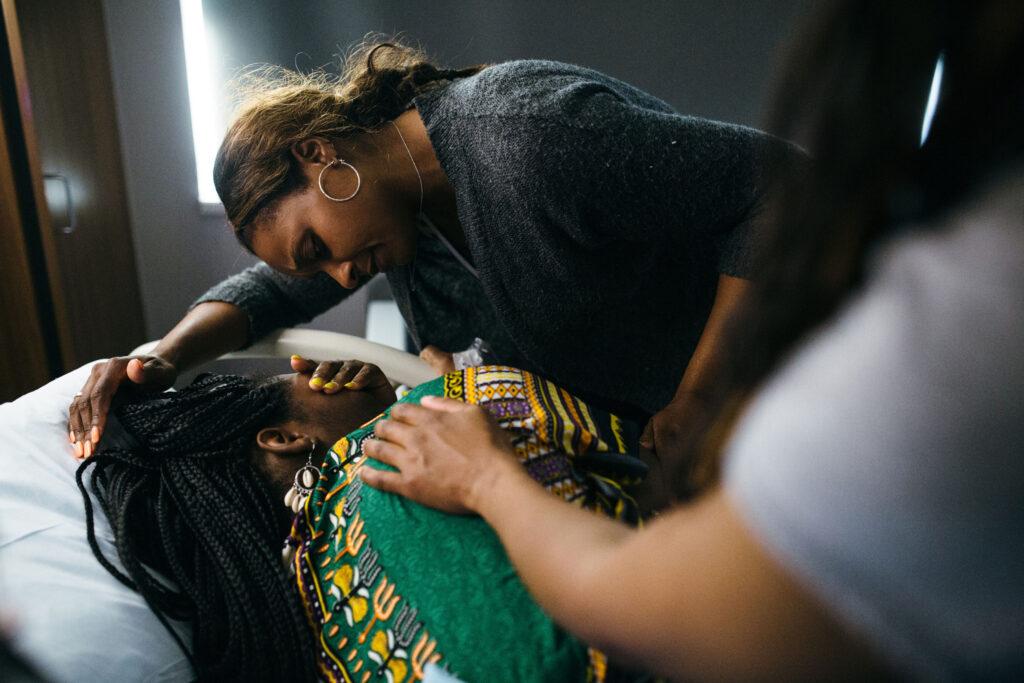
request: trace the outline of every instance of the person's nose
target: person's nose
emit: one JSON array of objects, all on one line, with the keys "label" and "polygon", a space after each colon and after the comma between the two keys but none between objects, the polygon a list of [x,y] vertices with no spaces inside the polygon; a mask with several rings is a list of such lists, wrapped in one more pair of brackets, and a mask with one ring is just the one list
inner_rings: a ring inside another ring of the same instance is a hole
[{"label": "person's nose", "polygon": [[329,265],[325,269],[334,280],[347,289],[353,289],[357,287],[359,283],[356,267],[352,261],[345,261]]}]

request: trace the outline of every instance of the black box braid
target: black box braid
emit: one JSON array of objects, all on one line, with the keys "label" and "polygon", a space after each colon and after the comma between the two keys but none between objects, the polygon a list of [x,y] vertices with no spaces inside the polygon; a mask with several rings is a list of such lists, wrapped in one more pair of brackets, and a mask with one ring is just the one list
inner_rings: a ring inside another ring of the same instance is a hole
[{"label": "black box braid", "polygon": [[[98,561],[119,581],[141,594],[188,657],[201,680],[316,680],[312,634],[278,552],[284,535],[276,503],[251,460],[256,431],[292,413],[286,385],[278,380],[260,381],[235,376],[203,375],[181,391],[134,398],[114,408],[103,448],[78,468],[76,478],[85,503],[89,543]],[[84,475],[90,470],[89,487],[110,522],[123,572],[104,555],[96,539],[95,518]],[[168,620],[186,620],[193,627],[192,648],[186,647]]]}]

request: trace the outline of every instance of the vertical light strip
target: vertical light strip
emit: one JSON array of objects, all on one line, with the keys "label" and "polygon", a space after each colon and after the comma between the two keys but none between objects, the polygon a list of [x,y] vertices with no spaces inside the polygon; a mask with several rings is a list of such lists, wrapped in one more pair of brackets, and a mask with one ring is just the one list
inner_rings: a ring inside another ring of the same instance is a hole
[{"label": "vertical light strip", "polygon": [[928,137],[937,106],[943,77],[944,65],[944,54],[940,53],[936,61],[925,113],[923,119],[919,145],[923,146]]},{"label": "vertical light strip", "polygon": [[213,161],[223,132],[218,124],[220,119],[215,107],[216,99],[208,76],[212,64],[209,60],[207,34],[203,16],[202,0],[180,0],[192,127],[197,171],[198,199],[202,204],[218,204],[219,200],[213,182]]}]

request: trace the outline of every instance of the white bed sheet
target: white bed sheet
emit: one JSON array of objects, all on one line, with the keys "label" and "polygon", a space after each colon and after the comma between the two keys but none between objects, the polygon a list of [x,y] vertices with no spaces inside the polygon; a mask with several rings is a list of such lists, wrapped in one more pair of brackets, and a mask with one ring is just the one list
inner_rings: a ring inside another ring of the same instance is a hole
[{"label": "white bed sheet", "polygon": [[[0,619],[13,622],[14,646],[31,660],[43,674],[55,681],[184,681],[194,677],[186,658],[141,597],[114,579],[95,559],[87,542],[83,502],[74,477],[78,466],[67,437],[67,407],[87,377],[92,362],[0,408]],[[317,359],[358,358],[378,365],[391,380],[414,386],[436,375],[417,356],[357,337],[324,331],[287,329],[276,332],[248,350],[225,357],[286,358],[294,353]],[[107,557],[120,567],[108,524],[100,511],[96,523],[97,535]],[[157,342],[150,342],[133,353],[144,353]],[[187,627],[179,628],[188,643]]]},{"label": "white bed sheet", "polygon": [[[43,674],[55,681],[184,681],[194,678],[182,652],[140,596],[116,581],[95,559],[87,543],[83,502],[74,478],[78,463],[73,457],[66,430],[67,406],[88,375],[90,363],[10,403],[0,405],[0,613],[13,623],[14,646],[31,660]],[[97,534],[107,556],[116,560],[109,527],[101,514],[96,521]]]}]

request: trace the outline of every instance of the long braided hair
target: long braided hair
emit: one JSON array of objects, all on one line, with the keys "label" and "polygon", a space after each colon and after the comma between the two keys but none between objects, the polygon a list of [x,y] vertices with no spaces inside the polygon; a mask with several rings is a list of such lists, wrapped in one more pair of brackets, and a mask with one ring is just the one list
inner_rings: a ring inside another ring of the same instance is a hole
[{"label": "long braided hair", "polygon": [[[98,561],[120,582],[141,594],[188,656],[201,680],[314,680],[316,675],[311,636],[296,594],[283,567],[279,550],[285,532],[277,510],[281,508],[252,462],[253,439],[260,428],[295,415],[285,384],[279,380],[260,381],[236,376],[206,374],[180,391],[139,397],[116,406],[110,413],[121,429],[107,427],[110,443],[79,467],[76,478],[85,503],[89,543]],[[110,522],[123,572],[104,555],[97,541],[90,489]],[[188,621],[193,629],[192,648],[185,647],[168,620]]]}]

